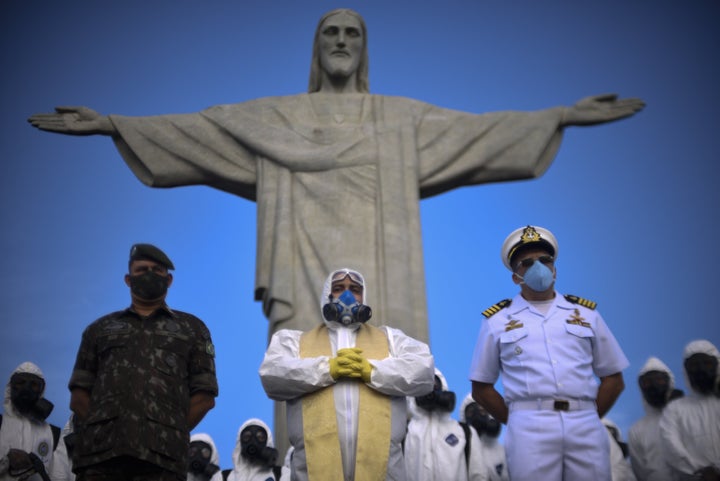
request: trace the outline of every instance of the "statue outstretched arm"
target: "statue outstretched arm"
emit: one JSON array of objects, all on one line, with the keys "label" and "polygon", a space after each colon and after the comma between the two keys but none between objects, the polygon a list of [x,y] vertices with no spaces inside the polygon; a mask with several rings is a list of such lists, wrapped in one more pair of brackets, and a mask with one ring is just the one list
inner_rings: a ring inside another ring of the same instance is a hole
[{"label": "statue outstretched arm", "polygon": [[561,126],[586,126],[609,122],[632,116],[633,115],[644,108],[645,104],[640,98],[634,98],[618,99],[617,94],[602,94],[583,98],[570,107],[565,107],[561,124]]},{"label": "statue outstretched arm", "polygon": [[35,127],[41,130],[58,133],[72,135],[107,135],[111,136],[115,134],[116,130],[108,116],[102,115],[95,111],[89,108],[80,106],[59,106],[55,108],[55,113],[50,113],[36,114],[29,117],[28,122]]}]

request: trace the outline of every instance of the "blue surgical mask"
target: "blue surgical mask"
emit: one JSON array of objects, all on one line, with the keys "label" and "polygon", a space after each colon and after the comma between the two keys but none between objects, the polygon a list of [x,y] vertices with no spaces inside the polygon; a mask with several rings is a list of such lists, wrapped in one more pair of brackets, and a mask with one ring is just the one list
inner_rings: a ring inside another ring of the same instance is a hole
[{"label": "blue surgical mask", "polygon": [[523,282],[526,285],[531,289],[537,292],[543,292],[549,289],[552,285],[554,281],[554,274],[552,270],[544,264],[536,260],[531,267],[527,269],[524,276],[517,275]]}]

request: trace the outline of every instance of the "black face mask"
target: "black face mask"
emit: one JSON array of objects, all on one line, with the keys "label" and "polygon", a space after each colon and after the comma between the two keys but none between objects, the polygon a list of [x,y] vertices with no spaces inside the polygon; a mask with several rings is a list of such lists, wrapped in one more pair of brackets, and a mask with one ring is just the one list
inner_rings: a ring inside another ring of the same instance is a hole
[{"label": "black face mask", "polygon": [[265,429],[260,426],[255,425],[251,425],[242,430],[241,436],[241,455],[251,463],[270,468],[276,465],[278,455],[278,451],[274,448],[267,446],[267,433]]},{"label": "black face mask", "polygon": [[697,353],[685,360],[685,367],[688,378],[692,387],[701,394],[705,395],[714,393],[716,387],[716,383],[718,360],[713,356],[702,353]]},{"label": "black face mask", "polygon": [[201,441],[194,441],[190,443],[188,453],[188,472],[205,478],[210,479],[220,468],[216,465],[210,462],[212,454],[212,448],[208,443]]},{"label": "black face mask", "polygon": [[147,271],[140,275],[134,276],[130,276],[130,285],[132,293],[138,297],[145,300],[151,300],[158,299],[167,293],[169,279],[167,276],[163,276],[151,271]]},{"label": "black face mask", "polygon": [[661,408],[665,406],[669,400],[670,386],[670,379],[668,373],[660,371],[653,370],[645,373],[639,377],[638,382],[644,398],[648,404],[656,408]]}]

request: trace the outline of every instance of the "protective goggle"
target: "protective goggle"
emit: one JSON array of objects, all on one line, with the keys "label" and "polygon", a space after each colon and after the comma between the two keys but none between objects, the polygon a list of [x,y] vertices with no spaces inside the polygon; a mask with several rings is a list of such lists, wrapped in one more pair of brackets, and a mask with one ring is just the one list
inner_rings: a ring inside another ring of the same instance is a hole
[{"label": "protective goggle", "polygon": [[364,287],[364,282],[362,276],[358,272],[347,269],[343,269],[335,272],[332,276],[331,282],[342,281],[346,277],[350,277],[351,281]]},{"label": "protective goggle", "polygon": [[536,261],[540,261],[542,263],[546,265],[552,264],[554,261],[554,257],[549,255],[544,255],[536,258],[532,258],[532,257],[524,259],[516,264],[516,268],[523,267],[528,268],[532,266]]}]

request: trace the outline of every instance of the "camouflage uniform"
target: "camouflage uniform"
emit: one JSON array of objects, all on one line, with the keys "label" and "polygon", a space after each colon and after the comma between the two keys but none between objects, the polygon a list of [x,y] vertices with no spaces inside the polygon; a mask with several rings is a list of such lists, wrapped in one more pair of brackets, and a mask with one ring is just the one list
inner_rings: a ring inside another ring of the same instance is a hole
[{"label": "camouflage uniform", "polygon": [[202,321],[193,315],[163,307],[146,318],[129,309],[112,313],[97,320],[85,329],[69,385],[69,389],[82,388],[90,392],[90,410],[83,424],[78,427],[78,438],[73,457],[74,469],[94,467],[115,458],[128,456],[151,463],[185,477],[187,472],[187,454],[189,443],[189,431],[186,420],[190,397],[197,392],[204,391],[217,397],[218,389],[215,373],[214,352],[209,330]]}]

